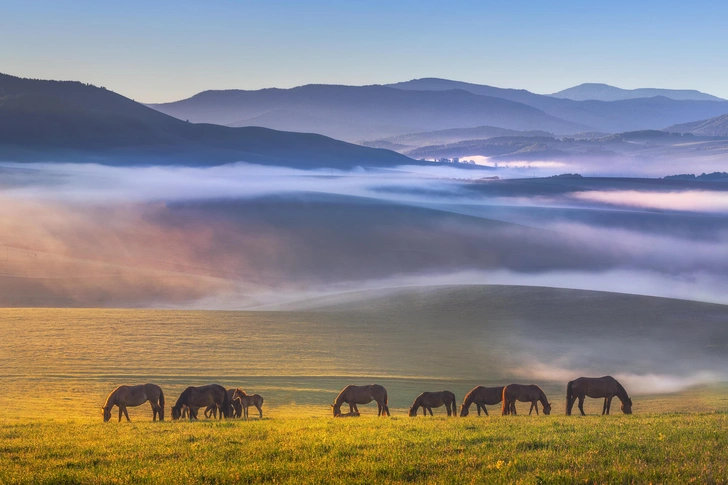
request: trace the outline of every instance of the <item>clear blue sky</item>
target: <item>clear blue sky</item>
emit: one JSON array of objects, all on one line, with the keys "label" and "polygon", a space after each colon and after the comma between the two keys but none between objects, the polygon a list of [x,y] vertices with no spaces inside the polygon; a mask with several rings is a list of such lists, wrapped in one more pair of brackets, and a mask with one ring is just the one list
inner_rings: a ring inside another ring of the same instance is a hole
[{"label": "clear blue sky", "polygon": [[548,93],[585,82],[603,82],[626,88],[647,87],[692,88],[728,98],[728,1],[615,0],[543,1],[510,0],[492,1],[350,1],[298,0],[98,1],[0,0],[0,72],[27,77],[80,80],[103,86],[145,103],[180,99],[205,89],[287,87],[309,83],[366,84],[385,83],[432,76]]}]

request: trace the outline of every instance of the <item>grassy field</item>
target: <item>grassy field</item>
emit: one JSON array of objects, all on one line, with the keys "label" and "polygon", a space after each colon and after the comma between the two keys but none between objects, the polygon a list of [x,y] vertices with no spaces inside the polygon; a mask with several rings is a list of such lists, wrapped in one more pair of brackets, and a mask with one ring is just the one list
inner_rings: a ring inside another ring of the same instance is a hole
[{"label": "grassy field", "polygon": [[724,413],[701,414],[654,414],[601,417],[534,416],[446,418],[409,418],[398,414],[391,418],[362,417],[357,419],[298,417],[291,414],[259,421],[133,423],[120,425],[84,419],[0,421],[0,483],[408,483],[728,483],[728,415]]},{"label": "grassy field", "polygon": [[[392,296],[384,292],[314,302],[313,307],[263,312],[210,312],[130,310],[0,309],[0,483],[324,483],[329,482],[534,483],[728,483],[728,383],[692,386],[680,379],[679,369],[719,369],[725,367],[728,312],[725,306],[602,293],[503,287],[467,287],[410,291]],[[538,383],[554,405],[554,415],[503,417],[494,406],[489,417],[446,418],[440,408],[434,418],[407,418],[405,409],[422,390],[452,389],[459,403],[473,385],[493,385],[516,381]],[[241,387],[265,396],[264,420],[169,422],[169,409],[185,386],[209,383]],[[601,370],[634,371],[639,378],[627,384],[636,414],[600,417],[601,401],[587,400],[587,417],[564,416],[565,379],[547,365],[567,370],[571,378]],[[101,423],[100,405],[118,383],[157,382],[165,390],[168,421],[152,424],[149,405],[130,409],[132,423]],[[388,390],[393,417],[378,419],[373,405],[363,406],[361,419],[332,419],[329,404],[345,384],[382,383]],[[653,376],[682,383],[678,392],[636,390],[636,383],[648,383]]]}]

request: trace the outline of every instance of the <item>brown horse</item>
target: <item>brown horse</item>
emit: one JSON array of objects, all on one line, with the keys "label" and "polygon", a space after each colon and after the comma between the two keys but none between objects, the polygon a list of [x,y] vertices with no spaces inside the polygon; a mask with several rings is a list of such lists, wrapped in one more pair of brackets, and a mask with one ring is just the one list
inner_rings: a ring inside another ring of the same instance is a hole
[{"label": "brown horse", "polygon": [[623,386],[617,380],[610,376],[596,378],[580,377],[567,383],[566,403],[566,415],[570,415],[575,401],[579,400],[578,406],[581,413],[584,417],[583,405],[585,397],[596,398],[604,398],[602,414],[609,414],[612,398],[617,395],[621,402],[621,409],[624,414],[632,414],[632,402]]},{"label": "brown horse", "polygon": [[232,396],[232,401],[242,408],[245,420],[249,418],[248,409],[251,405],[255,406],[259,412],[259,418],[263,419],[262,406],[264,401],[263,397],[257,394],[249,395],[242,389],[236,388]]},{"label": "brown horse", "polygon": [[111,410],[114,405],[118,406],[118,419],[120,423],[123,414],[129,422],[130,420],[127,410],[128,405],[132,407],[141,405],[148,401],[152,408],[154,422],[159,415],[160,422],[164,420],[164,395],[162,389],[158,386],[154,384],[143,384],[132,386],[122,385],[118,387],[110,393],[102,409],[104,422],[110,421],[111,415]]},{"label": "brown horse", "polygon": [[[231,407],[229,410],[230,416],[238,418],[242,417],[242,407],[239,401],[236,401],[233,396],[236,389],[228,389],[227,392]],[[215,405],[210,405],[205,409],[204,414],[206,418],[212,417],[216,419],[218,415],[218,407]],[[184,411],[183,414],[184,417]]]},{"label": "brown horse", "polygon": [[460,416],[463,417],[468,416],[471,404],[475,403],[476,405],[478,416],[481,416],[481,408],[487,417],[488,413],[485,405],[492,405],[499,404],[502,400],[503,386],[495,387],[489,387],[477,386],[470,391],[465,397],[461,407]]},{"label": "brown horse", "polygon": [[551,405],[548,401],[544,392],[537,385],[531,385],[509,384],[503,388],[502,401],[502,415],[507,415],[511,414],[516,415],[516,401],[527,402],[531,403],[529,414],[535,409],[538,416],[538,409],[537,402],[540,401],[543,407],[543,411],[545,415],[549,415],[551,410]]},{"label": "brown horse", "polygon": [[349,385],[342,390],[336,398],[334,404],[332,404],[334,418],[341,414],[341,405],[346,402],[350,408],[350,412],[359,412],[356,404],[368,404],[373,400],[377,402],[378,408],[378,416],[386,415],[390,416],[387,393],[386,389],[382,385],[372,384],[373,385],[359,386]]},{"label": "brown horse", "polygon": [[230,403],[226,389],[220,385],[214,384],[197,387],[191,386],[185,389],[181,394],[176,403],[172,408],[172,417],[174,421],[181,418],[183,406],[187,406],[189,412],[190,420],[197,419],[197,410],[202,407],[215,406],[221,411],[220,418],[225,417],[230,417]]},{"label": "brown horse", "polygon": [[409,410],[409,416],[412,417],[416,416],[419,407],[422,407],[424,415],[426,416],[428,411],[432,417],[433,415],[431,408],[445,405],[448,416],[457,416],[456,405],[456,399],[454,393],[444,390],[446,391],[432,392],[424,392],[415,399]]}]

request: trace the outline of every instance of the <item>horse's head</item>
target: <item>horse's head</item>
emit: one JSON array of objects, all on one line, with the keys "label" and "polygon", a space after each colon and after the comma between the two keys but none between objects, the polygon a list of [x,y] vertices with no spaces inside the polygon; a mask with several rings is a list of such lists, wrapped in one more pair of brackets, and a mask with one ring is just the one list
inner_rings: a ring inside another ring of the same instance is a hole
[{"label": "horse's head", "polygon": [[417,413],[417,407],[413,406],[409,408],[409,416],[411,417],[415,417]]},{"label": "horse's head", "polygon": [[104,422],[108,422],[110,420],[111,416],[111,408],[109,407],[102,407],[103,418]]},{"label": "horse's head", "polygon": [[547,402],[547,403],[543,405],[543,411],[545,415],[550,415],[551,409],[551,404]]},{"label": "horse's head", "polygon": [[460,417],[465,417],[469,415],[469,407],[466,407],[463,403],[461,406],[460,413]]},{"label": "horse's head", "polygon": [[627,398],[622,402],[621,409],[624,414],[632,414],[632,402],[630,398]]},{"label": "horse's head", "polygon": [[341,415],[340,405],[332,404],[331,406],[333,409],[333,416],[335,417],[339,415]]},{"label": "horse's head", "polygon": [[174,406],[171,408],[172,418],[173,420],[177,420],[180,419],[182,413],[181,410],[181,406]]}]

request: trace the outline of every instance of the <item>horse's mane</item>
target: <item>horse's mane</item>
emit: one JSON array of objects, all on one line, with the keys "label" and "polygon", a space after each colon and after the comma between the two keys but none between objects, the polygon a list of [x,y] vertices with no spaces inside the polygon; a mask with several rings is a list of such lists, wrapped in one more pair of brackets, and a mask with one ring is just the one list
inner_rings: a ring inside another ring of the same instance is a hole
[{"label": "horse's mane", "polygon": [[464,398],[462,405],[466,407],[472,403],[474,399],[473,394],[480,388],[478,387],[477,387],[468,392]]},{"label": "horse's mane", "polygon": [[627,392],[623,386],[615,379],[615,381],[618,391],[624,395],[628,400],[629,398]]},{"label": "horse's mane", "polygon": [[115,396],[117,391],[119,390],[121,386],[119,386],[116,388],[108,395],[103,407],[103,408],[107,408],[113,406],[113,402],[111,405],[110,403],[111,399]]},{"label": "horse's mane", "polygon": [[342,396],[348,391],[351,386],[352,385],[348,385],[339,393],[335,399],[334,404],[335,405],[339,405],[339,406],[344,402]]},{"label": "horse's mane", "polygon": [[192,387],[188,387],[181,393],[174,407],[180,408],[185,402],[186,399],[192,391]]}]

